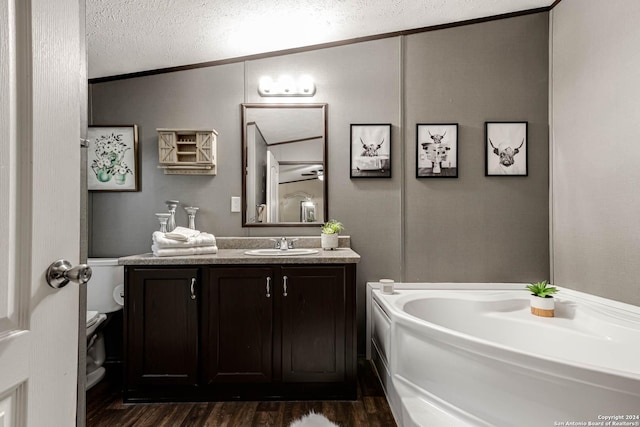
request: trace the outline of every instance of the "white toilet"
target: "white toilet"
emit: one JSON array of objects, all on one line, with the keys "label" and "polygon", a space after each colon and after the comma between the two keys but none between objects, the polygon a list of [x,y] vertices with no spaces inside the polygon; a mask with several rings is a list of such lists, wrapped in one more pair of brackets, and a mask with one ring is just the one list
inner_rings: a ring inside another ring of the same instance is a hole
[{"label": "white toilet", "polygon": [[87,285],[87,318],[86,322],[87,344],[87,361],[86,365],[87,379],[86,386],[87,390],[99,382],[105,376],[105,369],[103,365],[106,356],[101,327],[108,318],[108,314],[122,309],[124,298],[124,266],[119,266],[117,258],[89,258],[87,264],[92,268],[92,276]]}]

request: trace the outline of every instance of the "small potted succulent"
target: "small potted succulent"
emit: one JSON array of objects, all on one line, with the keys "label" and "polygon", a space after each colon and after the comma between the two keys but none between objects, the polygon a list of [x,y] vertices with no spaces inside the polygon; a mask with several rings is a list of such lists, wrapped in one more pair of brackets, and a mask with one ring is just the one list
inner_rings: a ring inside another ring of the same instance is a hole
[{"label": "small potted succulent", "polygon": [[559,290],[553,286],[549,286],[546,280],[532,284],[525,286],[532,294],[530,301],[531,303],[531,313],[538,316],[545,317],[554,317],[554,300],[553,295]]},{"label": "small potted succulent", "polygon": [[339,246],[339,232],[345,228],[342,223],[338,221],[332,219],[324,224],[321,229],[321,247],[325,250],[333,250]]}]

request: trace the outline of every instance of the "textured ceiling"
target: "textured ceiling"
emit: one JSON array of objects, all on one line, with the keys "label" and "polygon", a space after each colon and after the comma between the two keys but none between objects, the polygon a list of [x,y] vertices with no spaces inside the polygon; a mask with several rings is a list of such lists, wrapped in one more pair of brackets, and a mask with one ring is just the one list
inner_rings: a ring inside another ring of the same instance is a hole
[{"label": "textured ceiling", "polygon": [[550,6],[554,0],[87,0],[87,31],[89,78],[97,78],[226,59],[281,50],[449,23]]}]

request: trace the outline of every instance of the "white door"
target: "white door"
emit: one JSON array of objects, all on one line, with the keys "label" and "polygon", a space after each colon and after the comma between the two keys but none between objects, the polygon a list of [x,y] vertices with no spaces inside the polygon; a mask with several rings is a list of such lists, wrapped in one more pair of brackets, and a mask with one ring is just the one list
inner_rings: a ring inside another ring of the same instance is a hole
[{"label": "white door", "polygon": [[78,326],[78,285],[72,283],[60,290],[54,290],[45,282],[45,273],[50,263],[63,257],[75,265],[79,261],[80,151],[80,9],[78,0],[0,0],[0,426],[72,426],[76,424],[76,401]]},{"label": "white door", "polygon": [[279,216],[278,218],[279,208],[279,163],[272,153],[273,152],[267,151],[267,181],[266,196],[267,222],[279,222]]}]

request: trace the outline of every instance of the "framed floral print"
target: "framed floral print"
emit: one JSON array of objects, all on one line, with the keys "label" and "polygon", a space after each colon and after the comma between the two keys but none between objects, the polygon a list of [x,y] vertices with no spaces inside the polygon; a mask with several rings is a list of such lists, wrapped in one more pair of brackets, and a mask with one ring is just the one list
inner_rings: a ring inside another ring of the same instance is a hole
[{"label": "framed floral print", "polygon": [[95,191],[139,191],[139,170],[138,136],[137,125],[122,125],[118,126],[89,126],[88,131],[87,172],[88,190]]}]

